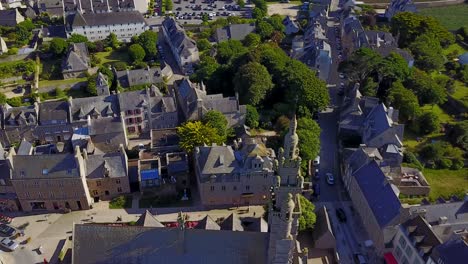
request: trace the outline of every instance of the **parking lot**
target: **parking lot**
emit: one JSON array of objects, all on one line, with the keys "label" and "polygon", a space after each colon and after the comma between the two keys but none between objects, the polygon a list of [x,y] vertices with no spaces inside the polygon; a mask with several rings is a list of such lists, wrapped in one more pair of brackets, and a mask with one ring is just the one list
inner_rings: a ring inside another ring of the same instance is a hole
[{"label": "parking lot", "polygon": [[176,19],[180,21],[180,23],[185,24],[198,24],[202,23],[202,17],[205,16],[209,20],[214,20],[220,18],[226,18],[230,16],[251,17],[251,9],[247,7],[241,8],[237,5],[236,1],[230,0],[174,0],[173,6],[174,8],[172,11]]}]

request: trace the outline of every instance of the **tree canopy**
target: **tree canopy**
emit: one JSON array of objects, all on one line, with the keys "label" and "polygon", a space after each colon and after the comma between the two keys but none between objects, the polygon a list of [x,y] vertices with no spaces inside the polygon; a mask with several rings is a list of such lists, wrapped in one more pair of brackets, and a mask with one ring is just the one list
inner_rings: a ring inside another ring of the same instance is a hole
[{"label": "tree canopy", "polygon": [[240,41],[230,39],[232,40],[225,41],[218,44],[217,53],[217,58],[219,62],[219,63],[223,64],[231,62],[232,60],[241,56],[247,52],[249,50],[245,47],[244,47]]},{"label": "tree canopy", "polygon": [[50,44],[49,49],[51,52],[58,56],[63,54],[66,50],[68,46],[68,44],[65,39],[59,38],[53,38]]},{"label": "tree canopy", "polygon": [[418,128],[419,126],[419,133],[425,135],[430,134],[436,132],[440,129],[440,121],[438,115],[430,111],[429,112],[425,112],[420,115],[417,120]]},{"label": "tree canopy", "polygon": [[177,133],[180,139],[179,145],[182,149],[188,153],[192,153],[195,147],[205,145],[203,144],[211,145],[212,143],[223,144],[222,138],[218,135],[217,130],[208,124],[204,124],[200,121],[190,121],[183,124],[177,128]]},{"label": "tree canopy", "polygon": [[395,82],[390,90],[388,98],[390,105],[399,110],[400,118],[405,121],[412,120],[417,117],[420,112],[420,108],[417,96],[410,90],[405,88],[401,82]]},{"label": "tree canopy", "polygon": [[300,155],[303,160],[311,160],[315,158],[319,154],[320,148],[320,128],[318,124],[313,120],[305,117],[298,120],[297,132],[299,139],[299,143]]},{"label": "tree canopy", "polygon": [[369,75],[375,71],[382,62],[382,57],[378,53],[373,50],[369,48],[360,48],[352,53],[347,60],[343,61],[339,66],[339,70],[345,73],[351,81],[355,81],[363,83]]},{"label": "tree canopy", "polygon": [[257,110],[254,106],[250,105],[247,105],[246,108],[246,117],[245,124],[251,128],[255,128],[258,127],[259,123],[259,118],[260,118],[259,114]]},{"label": "tree canopy", "polygon": [[225,117],[221,112],[214,110],[209,110],[203,117],[202,122],[206,125],[208,125],[216,129],[218,135],[221,137],[222,141],[226,141],[228,134],[228,126],[227,128],[228,122]]},{"label": "tree canopy", "polygon": [[261,43],[261,39],[260,35],[259,35],[255,33],[250,33],[244,38],[243,43],[243,45],[250,48],[252,47],[256,47],[257,46]]},{"label": "tree canopy", "polygon": [[438,70],[442,68],[445,62],[445,59],[442,53],[442,48],[438,40],[434,34],[427,33],[417,37],[409,46],[409,48],[415,56],[415,64],[420,68],[427,71]]},{"label": "tree canopy", "polygon": [[200,63],[199,64],[195,66],[195,74],[190,78],[192,78],[199,82],[203,81],[205,82],[211,79],[212,76],[220,66],[216,60],[216,59],[210,56],[203,55],[200,59]]},{"label": "tree canopy", "polygon": [[299,231],[311,230],[314,226],[316,222],[316,216],[314,212],[315,211],[315,207],[308,199],[301,195],[298,195],[301,208],[301,215],[299,218]]},{"label": "tree canopy", "polygon": [[266,39],[270,37],[273,33],[275,29],[274,28],[271,24],[266,21],[263,20],[258,22],[256,27],[256,31],[260,36],[262,39]]},{"label": "tree canopy", "polygon": [[145,57],[146,55],[145,51],[141,45],[137,44],[132,44],[128,49],[129,55],[133,62],[138,62],[142,61]]},{"label": "tree canopy", "polygon": [[447,99],[447,95],[445,89],[439,85],[436,81],[432,79],[432,77],[423,71],[418,69],[414,69],[411,76],[405,84],[405,88],[406,87],[414,92],[417,96],[421,104],[439,104],[444,103]]},{"label": "tree canopy", "polygon": [[73,33],[75,34],[71,34],[70,38],[68,38],[68,41],[71,43],[86,43],[88,42],[88,38],[85,36],[79,34]]},{"label": "tree canopy", "polygon": [[139,35],[138,38],[138,42],[145,51],[146,56],[150,59],[150,58],[154,58],[157,54],[157,49],[156,45],[158,38],[158,34],[155,32],[151,30],[147,30]]},{"label": "tree canopy", "polygon": [[266,68],[262,65],[256,62],[250,62],[240,67],[234,79],[234,84],[235,90],[239,92],[240,96],[241,102],[253,105],[257,105],[264,99],[266,95],[273,87],[272,79]]},{"label": "tree canopy", "polygon": [[460,147],[465,150],[468,150],[468,120],[464,120],[453,125],[452,129],[449,134],[449,140],[454,144]]},{"label": "tree canopy", "polygon": [[3,105],[7,102],[7,98],[4,93],[0,92],[0,105]]}]

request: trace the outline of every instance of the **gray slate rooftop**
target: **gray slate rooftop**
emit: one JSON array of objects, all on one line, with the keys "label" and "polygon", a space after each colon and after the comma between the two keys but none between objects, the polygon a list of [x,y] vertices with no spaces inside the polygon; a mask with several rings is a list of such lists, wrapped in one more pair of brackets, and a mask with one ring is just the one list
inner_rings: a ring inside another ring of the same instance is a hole
[{"label": "gray slate rooftop", "polygon": [[145,24],[143,16],[139,12],[135,11],[128,11],[124,12],[99,13],[88,13],[82,14],[78,11],[73,18],[72,27],[93,26],[117,25],[130,23]]}]

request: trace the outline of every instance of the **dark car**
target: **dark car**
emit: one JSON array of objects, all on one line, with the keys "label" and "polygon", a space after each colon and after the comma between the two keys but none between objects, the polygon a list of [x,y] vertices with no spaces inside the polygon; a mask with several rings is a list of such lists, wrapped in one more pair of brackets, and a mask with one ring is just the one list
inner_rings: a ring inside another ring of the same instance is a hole
[{"label": "dark car", "polygon": [[11,236],[15,235],[16,231],[16,230],[8,225],[4,224],[0,224],[0,234],[3,236],[7,237],[11,237]]},{"label": "dark car", "polygon": [[178,7],[177,9],[176,7],[176,11],[181,11],[182,9],[182,7]]},{"label": "dark car", "polygon": [[338,218],[340,222],[346,222],[347,218],[346,220],[346,215],[343,209],[342,208],[338,208],[337,210],[336,208],[336,212],[337,218]]}]

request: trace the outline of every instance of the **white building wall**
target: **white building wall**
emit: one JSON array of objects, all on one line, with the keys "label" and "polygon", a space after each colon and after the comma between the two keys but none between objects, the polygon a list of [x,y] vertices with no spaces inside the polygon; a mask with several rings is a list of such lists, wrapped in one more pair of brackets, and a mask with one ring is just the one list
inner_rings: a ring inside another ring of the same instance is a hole
[{"label": "white building wall", "polygon": [[147,30],[147,26],[143,23],[130,23],[128,24],[118,24],[98,26],[92,26],[74,27],[72,30],[72,34],[78,34],[86,36],[90,41],[104,40],[110,33],[114,33],[120,41],[126,42],[130,42],[132,37],[140,34]]}]

